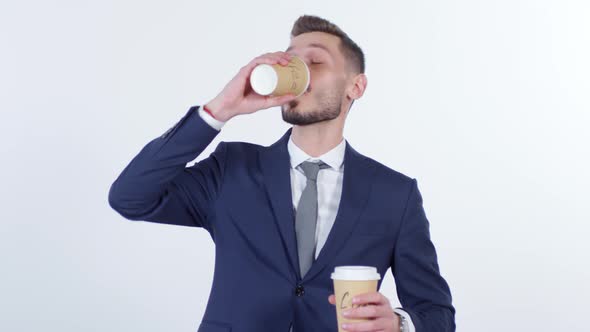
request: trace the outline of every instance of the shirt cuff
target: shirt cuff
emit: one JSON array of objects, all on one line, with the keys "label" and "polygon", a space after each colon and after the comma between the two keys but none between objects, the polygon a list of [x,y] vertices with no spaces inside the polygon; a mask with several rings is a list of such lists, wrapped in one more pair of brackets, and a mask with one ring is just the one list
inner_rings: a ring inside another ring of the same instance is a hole
[{"label": "shirt cuff", "polygon": [[200,106],[198,110],[198,113],[201,118],[209,125],[220,132],[221,128],[225,125],[225,122],[217,120],[218,119],[213,118],[210,114],[205,111],[204,111],[202,106]]},{"label": "shirt cuff", "polygon": [[409,332],[415,332],[415,327],[413,323],[410,315],[404,310],[400,308],[395,308],[394,311],[399,314],[403,316],[406,320],[408,324],[409,330]]}]

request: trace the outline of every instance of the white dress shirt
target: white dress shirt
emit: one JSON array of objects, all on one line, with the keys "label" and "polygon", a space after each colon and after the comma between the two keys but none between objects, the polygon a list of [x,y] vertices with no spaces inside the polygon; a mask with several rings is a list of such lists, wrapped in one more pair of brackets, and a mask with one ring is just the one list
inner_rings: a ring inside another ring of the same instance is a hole
[{"label": "white dress shirt", "polygon": [[[346,140],[342,139],[340,143],[329,151],[318,157],[311,157],[300,148],[293,142],[292,137],[289,137],[288,146],[288,150],[290,157],[290,170],[291,178],[292,200],[294,211],[296,210],[298,203],[307,182],[307,178],[299,165],[305,161],[317,162],[320,160],[331,167],[320,170],[317,177],[318,207],[318,214],[315,238],[316,245],[315,258],[317,258],[323,246],[334,223],[338,209],[341,197],[344,169],[344,159],[346,144]],[[199,114],[207,124],[220,131],[225,123],[214,118],[199,107]],[[394,308],[395,312],[405,317],[408,322],[409,332],[415,332],[415,328],[411,319],[408,313],[400,308]]]}]

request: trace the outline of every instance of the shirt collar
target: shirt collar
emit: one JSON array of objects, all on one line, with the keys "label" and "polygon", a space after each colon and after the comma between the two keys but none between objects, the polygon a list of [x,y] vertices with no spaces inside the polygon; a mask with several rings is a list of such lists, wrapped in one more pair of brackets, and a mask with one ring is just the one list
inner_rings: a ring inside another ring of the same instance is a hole
[{"label": "shirt collar", "polygon": [[318,157],[311,157],[295,144],[292,139],[290,135],[288,143],[288,150],[290,157],[291,168],[296,168],[300,164],[305,161],[314,161],[321,160],[332,168],[336,170],[340,170],[343,165],[346,144],[346,140],[343,138],[341,142],[335,147],[329,151]]}]

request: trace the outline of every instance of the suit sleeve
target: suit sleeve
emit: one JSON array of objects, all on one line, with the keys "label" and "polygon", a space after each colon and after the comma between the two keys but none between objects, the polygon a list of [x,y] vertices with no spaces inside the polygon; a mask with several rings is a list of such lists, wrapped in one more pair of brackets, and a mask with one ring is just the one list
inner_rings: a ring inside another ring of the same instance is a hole
[{"label": "suit sleeve", "polygon": [[112,184],[109,191],[108,200],[111,207],[126,219],[195,227],[203,227],[211,233],[211,226],[208,221],[214,203],[220,191],[223,180],[224,165],[226,161],[226,144],[222,141],[211,155],[187,168],[187,163],[197,158],[220,132],[206,123],[198,113],[199,106],[193,106],[176,124],[165,133],[149,142],[130,162]]},{"label": "suit sleeve", "polygon": [[455,309],[452,304],[452,298],[448,284],[440,274],[436,251],[430,237],[429,222],[424,211],[422,197],[417,185],[416,179],[412,179],[408,197],[393,255],[391,269],[396,283],[397,293],[404,310],[410,315],[416,332],[448,332],[455,331]]}]

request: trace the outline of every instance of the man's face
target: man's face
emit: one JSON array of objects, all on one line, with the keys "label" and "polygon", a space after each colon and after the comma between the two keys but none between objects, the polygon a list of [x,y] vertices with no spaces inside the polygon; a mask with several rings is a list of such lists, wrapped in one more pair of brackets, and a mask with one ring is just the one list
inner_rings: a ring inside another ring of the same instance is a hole
[{"label": "man's face", "polygon": [[281,106],[283,121],[295,125],[306,125],[337,118],[341,114],[347,80],[346,62],[339,49],[340,39],[336,36],[321,32],[309,32],[292,38],[287,53],[298,56],[304,60],[310,69],[310,84],[307,92],[288,103]]}]

